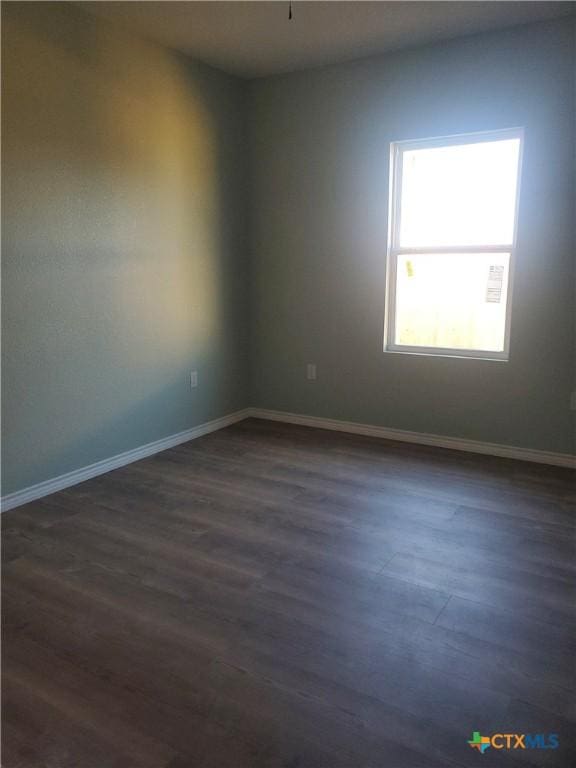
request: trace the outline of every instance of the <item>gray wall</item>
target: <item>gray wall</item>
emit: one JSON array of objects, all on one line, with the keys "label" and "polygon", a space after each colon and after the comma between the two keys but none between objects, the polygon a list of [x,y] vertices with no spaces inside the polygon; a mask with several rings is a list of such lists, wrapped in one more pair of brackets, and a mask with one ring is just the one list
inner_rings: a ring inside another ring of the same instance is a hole
[{"label": "gray wall", "polygon": [[[3,494],[12,492],[247,406],[245,215],[244,90],[241,82],[123,34],[71,4],[3,3],[3,135],[2,139],[3,181]],[[192,393],[189,386],[189,371],[199,369],[200,387]]]},{"label": "gray wall", "polygon": [[[253,401],[256,406],[560,452],[573,451],[573,416],[569,410],[569,395],[573,386],[574,312],[574,33],[573,22],[566,20],[463,39],[438,46],[253,82],[250,93],[252,200]],[[513,306],[510,363],[388,354],[382,353],[387,229],[389,141],[524,125],[526,134],[519,226],[519,244]],[[318,363],[318,381],[313,384],[305,380],[306,362]]]}]

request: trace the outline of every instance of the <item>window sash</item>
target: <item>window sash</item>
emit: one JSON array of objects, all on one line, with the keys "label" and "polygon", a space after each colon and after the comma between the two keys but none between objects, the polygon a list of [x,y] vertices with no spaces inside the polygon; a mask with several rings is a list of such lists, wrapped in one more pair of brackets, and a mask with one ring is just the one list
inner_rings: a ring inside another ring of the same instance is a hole
[{"label": "window sash", "polygon": [[[495,250],[491,248],[482,251],[478,250],[469,252],[499,254],[506,253],[510,255],[509,263],[507,292],[505,297],[506,306],[503,350],[470,349],[461,347],[417,346],[396,343],[396,311],[397,303],[396,298],[398,259],[399,254],[394,255],[389,261],[387,275],[387,302],[390,310],[386,313],[385,330],[385,342],[384,351],[391,352],[430,356],[472,358],[490,360],[505,361],[509,360],[511,308],[511,294],[513,279],[513,251],[508,247],[503,249]],[[426,252],[426,255],[434,256],[434,254]],[[447,253],[446,249],[438,253]]]}]

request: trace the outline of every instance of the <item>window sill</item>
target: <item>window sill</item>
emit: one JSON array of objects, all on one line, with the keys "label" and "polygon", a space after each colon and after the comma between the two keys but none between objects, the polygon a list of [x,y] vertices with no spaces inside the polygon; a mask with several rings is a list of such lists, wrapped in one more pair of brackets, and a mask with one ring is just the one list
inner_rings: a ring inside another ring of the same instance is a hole
[{"label": "window sill", "polygon": [[476,360],[505,363],[509,361],[509,354],[505,352],[494,352],[483,350],[461,350],[436,348],[416,347],[396,346],[388,345],[384,347],[384,353],[416,356],[435,357],[458,359]]}]

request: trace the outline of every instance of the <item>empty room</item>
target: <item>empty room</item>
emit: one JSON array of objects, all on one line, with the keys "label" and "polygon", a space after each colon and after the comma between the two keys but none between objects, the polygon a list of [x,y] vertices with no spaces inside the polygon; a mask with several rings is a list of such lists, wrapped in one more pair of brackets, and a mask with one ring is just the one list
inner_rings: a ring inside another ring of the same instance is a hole
[{"label": "empty room", "polygon": [[2,639],[2,767],[6,768],[575,768],[576,745],[576,2],[149,1],[53,2],[2,1],[2,411],[1,415]]}]

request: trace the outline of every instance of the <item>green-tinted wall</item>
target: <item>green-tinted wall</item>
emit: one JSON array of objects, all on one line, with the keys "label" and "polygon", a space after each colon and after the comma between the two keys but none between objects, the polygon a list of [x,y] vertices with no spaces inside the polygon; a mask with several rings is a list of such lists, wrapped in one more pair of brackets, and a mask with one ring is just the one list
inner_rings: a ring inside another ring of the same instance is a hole
[{"label": "green-tinted wall", "polygon": [[[574,417],[567,407],[574,384],[574,28],[569,21],[527,27],[403,53],[254,82],[246,84],[97,21],[76,4],[3,3],[3,75],[2,198],[3,432],[3,495],[13,492],[250,405],[562,452],[572,452]],[[509,363],[394,355],[382,353],[389,141],[519,125],[527,130]],[[317,383],[305,381],[306,362],[318,365]],[[191,392],[188,372],[199,370],[199,388]]]},{"label": "green-tinted wall", "polygon": [[[71,4],[2,3],[3,80],[2,198],[3,314],[3,495],[246,407],[247,403],[245,212],[244,89],[242,82],[126,35]],[[199,388],[191,392],[188,372],[199,370]]]},{"label": "green-tinted wall", "polygon": [[[574,76],[574,21],[566,20],[464,39],[437,46],[253,82],[250,97],[252,193],[251,241],[253,329],[253,401],[256,406],[559,452],[573,451],[573,415],[569,409],[570,392],[574,387]],[[389,141],[506,127],[525,126],[526,134],[509,363],[389,354],[383,353],[385,262],[387,235]],[[305,380],[306,362],[318,364],[317,383]]]}]

